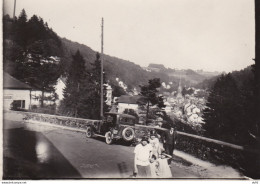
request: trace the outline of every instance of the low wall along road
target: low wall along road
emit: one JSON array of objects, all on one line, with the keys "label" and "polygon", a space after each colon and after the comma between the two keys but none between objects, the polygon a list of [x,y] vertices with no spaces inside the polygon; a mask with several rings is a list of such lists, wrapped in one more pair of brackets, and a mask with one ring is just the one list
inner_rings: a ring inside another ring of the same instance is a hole
[{"label": "low wall along road", "polygon": [[[246,175],[255,178],[259,178],[260,174],[258,168],[260,164],[260,150],[256,149],[253,149],[249,147],[245,147],[224,142],[199,136],[177,131],[177,142],[175,148],[182,151],[194,156],[202,160],[207,161],[219,165],[229,165],[241,171]],[[100,123],[100,120],[96,120],[77,118],[44,114],[25,112],[16,112],[23,115],[25,121],[35,123],[40,122],[49,125],[57,127],[64,128],[76,131],[85,132],[87,126],[94,123]],[[146,135],[149,130],[153,129],[153,127],[139,126],[137,125],[135,129],[136,136],[139,137],[142,135]]]}]

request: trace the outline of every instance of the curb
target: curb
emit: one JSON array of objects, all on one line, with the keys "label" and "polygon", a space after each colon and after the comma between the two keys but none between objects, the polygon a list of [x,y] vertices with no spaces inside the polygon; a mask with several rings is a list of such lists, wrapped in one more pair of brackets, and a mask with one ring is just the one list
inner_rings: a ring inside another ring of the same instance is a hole
[{"label": "curb", "polygon": [[29,120],[24,120],[25,123],[30,123],[40,125],[44,125],[52,127],[59,128],[63,129],[68,130],[79,132],[81,132],[85,133],[87,131],[85,130],[77,128],[75,128],[59,125],[53,124],[44,122]]}]

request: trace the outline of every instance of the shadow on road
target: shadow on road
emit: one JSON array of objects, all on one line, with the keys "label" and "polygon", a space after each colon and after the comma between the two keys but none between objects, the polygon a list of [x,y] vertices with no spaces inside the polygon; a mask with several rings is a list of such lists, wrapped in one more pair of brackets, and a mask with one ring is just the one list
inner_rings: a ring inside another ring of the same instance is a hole
[{"label": "shadow on road", "polygon": [[[132,146],[132,142],[127,142],[122,139],[118,139],[120,140],[113,140],[113,141],[112,145],[113,144],[124,146],[128,146],[126,147]],[[94,139],[105,143],[105,138],[101,137],[93,137],[90,139]]]},{"label": "shadow on road", "polygon": [[129,177],[129,175],[127,174],[129,171],[126,163],[124,162],[120,163],[117,164],[119,170],[120,176],[123,178]]},{"label": "shadow on road", "polygon": [[21,127],[18,128],[6,129],[3,132],[3,179],[55,179],[78,178],[83,178],[80,174],[61,153],[42,133],[38,132],[29,131]]}]

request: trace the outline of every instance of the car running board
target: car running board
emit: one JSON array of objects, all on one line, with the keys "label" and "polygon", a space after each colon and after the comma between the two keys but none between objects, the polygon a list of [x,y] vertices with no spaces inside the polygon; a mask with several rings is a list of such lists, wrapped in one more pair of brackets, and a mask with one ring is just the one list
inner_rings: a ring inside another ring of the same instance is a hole
[{"label": "car running board", "polygon": [[105,136],[97,134],[93,134],[93,136],[101,137],[105,138]]}]

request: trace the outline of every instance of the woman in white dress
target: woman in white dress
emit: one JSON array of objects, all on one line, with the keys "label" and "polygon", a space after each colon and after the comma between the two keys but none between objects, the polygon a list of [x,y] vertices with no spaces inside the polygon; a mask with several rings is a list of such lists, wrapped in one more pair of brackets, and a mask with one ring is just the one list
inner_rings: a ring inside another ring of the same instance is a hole
[{"label": "woman in white dress", "polygon": [[156,157],[157,159],[161,153],[160,144],[159,140],[156,136],[156,135],[155,131],[151,131],[149,140],[150,144],[152,147],[152,155],[155,155]]},{"label": "woman in white dress", "polygon": [[168,155],[163,151],[160,156],[158,160],[159,165],[158,170],[158,177],[163,178],[172,178],[172,175],[171,170],[168,164],[168,159],[169,159],[173,158],[169,155]]}]

